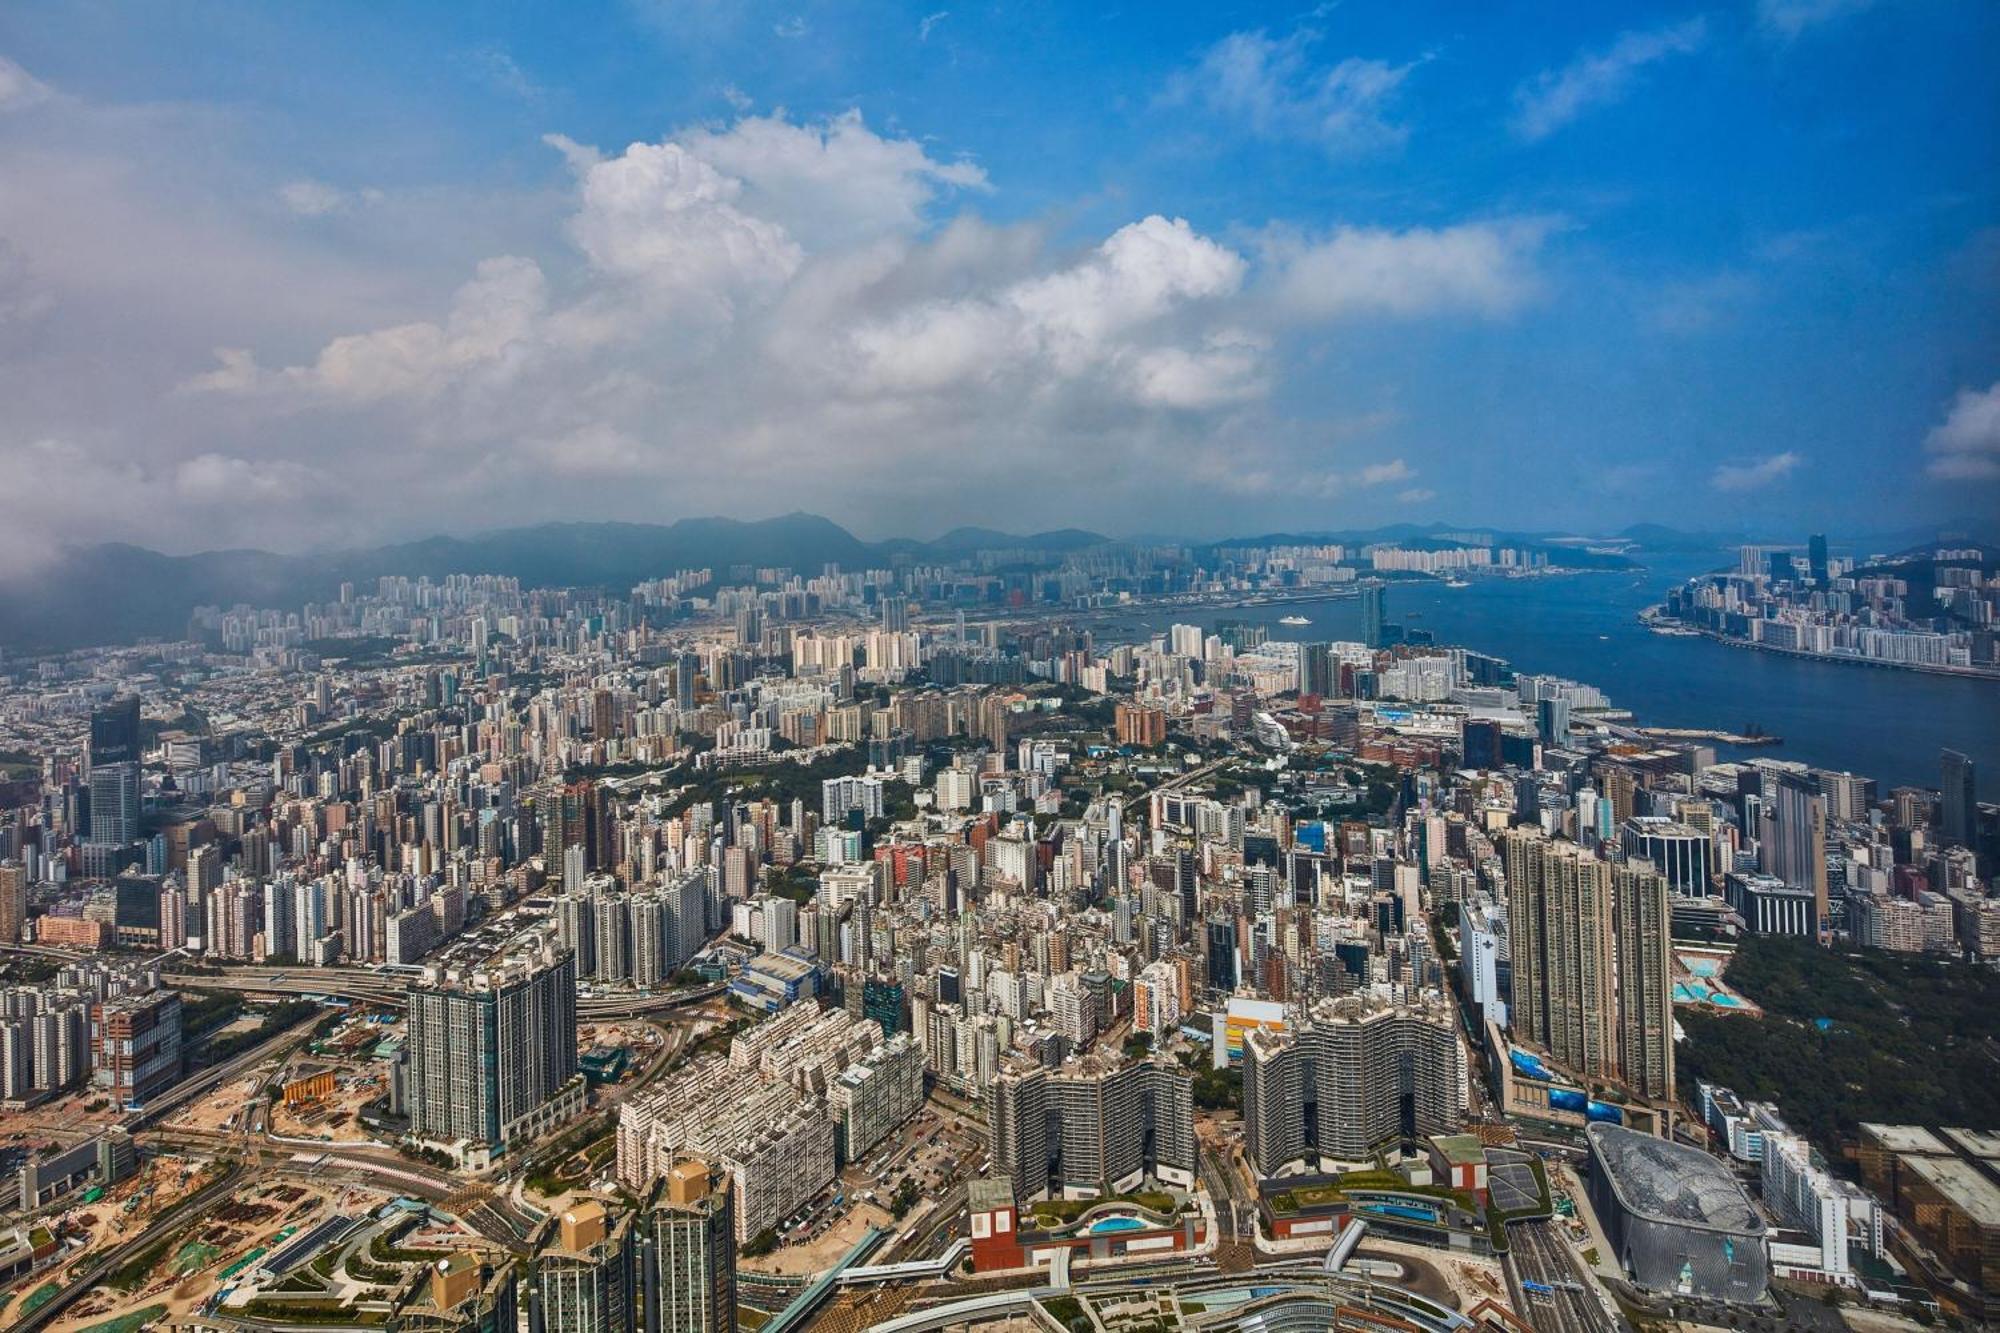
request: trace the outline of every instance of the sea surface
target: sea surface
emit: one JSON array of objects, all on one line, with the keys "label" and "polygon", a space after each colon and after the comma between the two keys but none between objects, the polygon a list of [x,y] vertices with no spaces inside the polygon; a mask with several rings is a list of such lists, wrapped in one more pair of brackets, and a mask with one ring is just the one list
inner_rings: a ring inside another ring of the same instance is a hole
[{"label": "sea surface", "polygon": [[[1740,751],[1718,746],[1726,759],[1762,754],[1875,777],[1884,793],[1896,785],[1939,786],[1939,751],[1949,747],[1970,755],[1977,766],[1980,798],[1990,801],[2000,792],[2000,683],[1802,659],[1722,644],[1705,638],[1657,635],[1638,622],[1638,613],[1685,579],[1725,564],[1726,555],[1655,557],[1644,571],[1563,575],[1519,579],[1473,578],[1461,589],[1435,581],[1389,583],[1386,620],[1433,633],[1437,641],[1505,658],[1518,671],[1561,675],[1597,686],[1641,725],[1716,728],[1741,734],[1753,726],[1784,739],[1781,745]],[[1211,628],[1224,619],[1263,625],[1272,639],[1306,641],[1360,638],[1359,602],[1346,596],[1324,601],[1231,609],[1148,611],[1113,617],[1097,631],[1110,642],[1145,638],[1178,621]],[[1277,623],[1284,615],[1303,615],[1313,622],[1303,627]]]}]

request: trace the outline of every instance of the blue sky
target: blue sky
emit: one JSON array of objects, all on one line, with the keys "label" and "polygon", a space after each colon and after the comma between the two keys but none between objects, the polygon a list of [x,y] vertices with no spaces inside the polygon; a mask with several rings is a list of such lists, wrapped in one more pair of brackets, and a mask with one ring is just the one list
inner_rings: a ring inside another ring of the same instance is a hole
[{"label": "blue sky", "polygon": [[1206,534],[1403,521],[1611,529],[1629,522],[1861,532],[1991,513],[2000,494],[2000,107],[1992,72],[2000,10],[1971,0],[1757,0],[1731,5],[962,6],[680,2],[603,6],[18,4],[0,12],[0,392],[13,406],[0,426],[2,560],[25,566],[57,542],[110,536],[178,550],[242,542],[292,549],[562,518],[822,511],[867,535],[928,535],[960,523]]}]

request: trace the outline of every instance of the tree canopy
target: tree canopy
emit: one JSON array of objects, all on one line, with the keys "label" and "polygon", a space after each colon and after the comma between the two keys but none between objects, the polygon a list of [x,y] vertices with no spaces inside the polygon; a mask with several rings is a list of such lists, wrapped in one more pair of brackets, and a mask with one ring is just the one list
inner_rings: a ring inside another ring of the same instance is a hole
[{"label": "tree canopy", "polygon": [[1724,979],[1766,1011],[1763,1017],[1684,1010],[1679,1017],[1689,1039],[1681,1064],[1684,1087],[1699,1077],[1730,1087],[1746,1098],[1775,1101],[1793,1128],[1830,1150],[1862,1121],[1996,1127],[2000,1119],[2000,974],[1964,963],[1875,951],[1835,954],[1804,940],[1752,936],[1729,962]]}]

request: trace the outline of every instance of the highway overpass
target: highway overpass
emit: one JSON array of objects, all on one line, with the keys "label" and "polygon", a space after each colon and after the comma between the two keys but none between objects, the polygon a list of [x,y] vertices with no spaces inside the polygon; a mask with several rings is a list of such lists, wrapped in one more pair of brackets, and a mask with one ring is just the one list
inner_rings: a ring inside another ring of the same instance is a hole
[{"label": "highway overpass", "polygon": [[[163,973],[163,983],[177,989],[228,991],[278,998],[319,996],[360,1001],[392,1008],[402,1008],[410,978],[355,967],[289,968],[246,967],[214,972]],[[695,1006],[723,993],[727,984],[719,982],[657,994],[578,997],[578,1018],[586,1022],[657,1015]]]}]

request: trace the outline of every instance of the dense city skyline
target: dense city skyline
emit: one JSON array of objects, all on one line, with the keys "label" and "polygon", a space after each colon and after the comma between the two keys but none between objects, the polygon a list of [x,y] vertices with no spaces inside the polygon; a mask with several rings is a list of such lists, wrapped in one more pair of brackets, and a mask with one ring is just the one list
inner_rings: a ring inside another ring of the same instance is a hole
[{"label": "dense city skyline", "polygon": [[[1884,561],[1830,543],[1750,544],[1682,583],[1605,546],[1477,533],[1186,547],[964,534],[958,546],[873,546],[799,515],[752,548],[731,524],[682,531],[683,553],[602,524],[531,553],[539,572],[436,570],[423,542],[301,588],[245,555],[184,563],[189,581],[247,563],[258,603],[169,585],[69,591],[101,625],[111,596],[161,602],[139,642],[8,652],[0,687],[0,1297],[23,1291],[23,1333],[79,1333],[201,1310],[258,1330],[388,1308],[387,1333],[986,1327],[1026,1308],[1078,1329],[1138,1280],[1199,1298],[1160,1324],[1200,1333],[1210,1304],[1277,1302],[1309,1324],[1333,1294],[1443,1333],[1481,1309],[1559,1333],[1624,1333],[1609,1299],[1719,1327],[1846,1302],[1996,1314],[1989,1239],[2000,1196],[1995,1050],[2000,809],[1979,799],[2000,741],[1977,713],[2000,676],[1998,552],[1942,542]],[[1708,545],[1664,553],[1683,571],[1717,556]],[[207,1254],[206,1271],[149,1276]]]},{"label": "dense city skyline", "polygon": [[[1723,9],[1570,10],[1529,26],[1465,9],[1155,10],[1139,26],[1049,12],[686,5],[487,14],[17,7],[0,17],[0,171],[25,186],[0,195],[0,354],[9,568],[45,563],[56,543],[108,536],[176,552],[241,544],[290,551],[555,519],[826,511],[871,537],[976,524],[1220,535],[1434,519],[1535,527],[1918,527],[1989,507],[1996,463],[1994,120],[1980,82],[1996,19],[1985,6],[1765,2]],[[994,500],[1032,476],[1038,522],[999,521]]]},{"label": "dense city skyline", "polygon": [[26,3],[0,7],[0,1309],[11,1333],[738,1333],[1222,1333],[1226,1330],[1915,1333],[2000,1327],[2000,106],[1990,89],[2000,7],[1975,0],[1730,0],[1729,4],[1169,6],[646,0],[503,6]]}]

